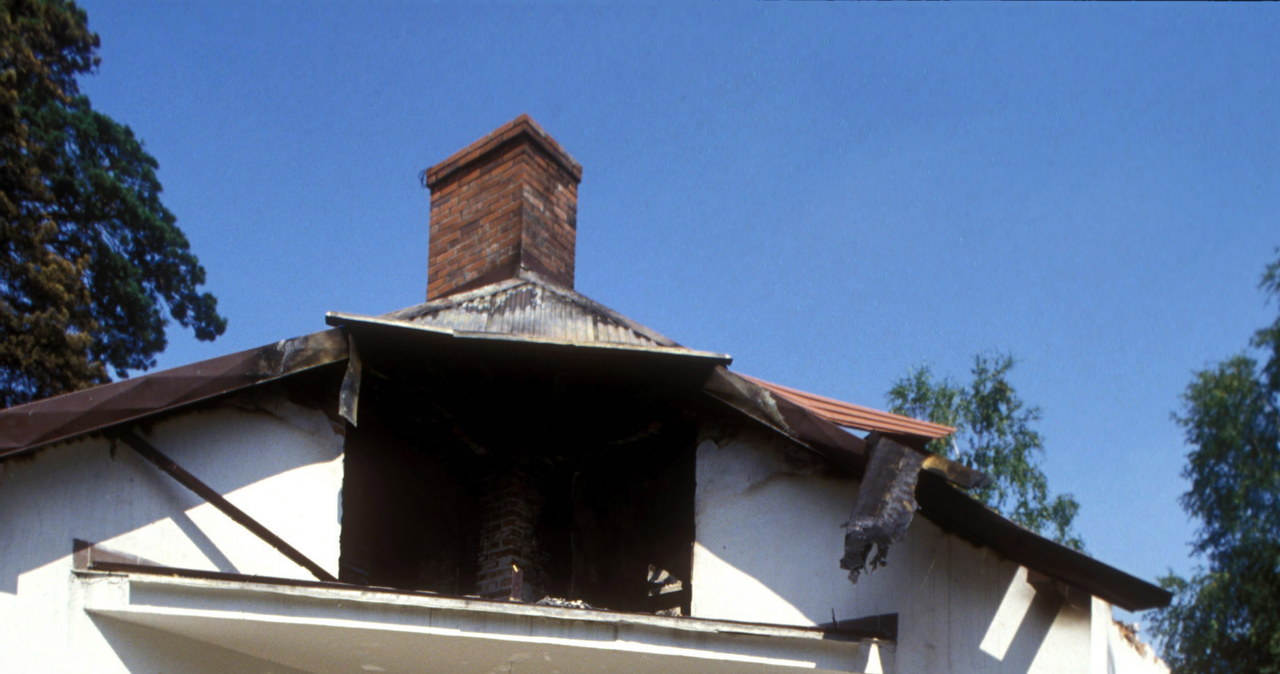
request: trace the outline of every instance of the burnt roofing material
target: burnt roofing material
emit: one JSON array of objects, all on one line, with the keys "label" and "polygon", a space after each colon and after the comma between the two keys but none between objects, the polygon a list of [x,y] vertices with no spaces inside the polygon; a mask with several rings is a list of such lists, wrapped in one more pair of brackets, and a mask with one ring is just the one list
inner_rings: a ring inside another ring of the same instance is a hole
[{"label": "burnt roofing material", "polygon": [[[405,338],[422,340],[445,339],[474,344],[493,343],[533,345],[537,347],[557,347],[568,352],[586,352],[625,354],[641,356],[648,354],[679,357],[691,362],[699,362],[705,368],[728,364],[732,359],[729,355],[685,348],[677,345],[671,346],[641,342],[565,339],[553,330],[540,334],[534,332],[510,333],[459,330],[438,325],[375,316],[330,312],[325,317],[331,325],[340,326],[354,334],[358,344],[363,344],[362,337],[377,335],[398,335]],[[426,345],[427,341],[417,342]]]},{"label": "burnt roofing material", "polygon": [[[949,429],[745,377],[726,370],[727,356],[689,349],[578,294],[530,274],[379,317],[332,314],[329,321],[344,325],[344,330],[328,330],[205,361],[0,410],[0,458],[23,452],[347,359],[351,333],[380,330],[419,333],[428,340],[445,339],[466,343],[546,344],[561,352],[575,349],[643,358],[656,357],[687,370],[710,370],[702,391],[750,417],[823,454],[835,465],[859,475],[865,460],[865,442],[837,425],[923,439],[944,436]],[[1138,610],[1167,605],[1172,595],[1160,588],[1026,530],[951,485],[971,483],[979,474],[951,462],[926,464],[915,492],[922,514],[945,529],[993,549],[1009,559],[1072,584],[1125,609]]]},{"label": "burnt roofing material", "polygon": [[601,343],[651,347],[681,347],[676,342],[572,290],[549,281],[534,272],[523,270],[517,277],[389,313],[379,317],[386,320],[453,330],[466,333],[487,333],[539,337],[574,343]]}]

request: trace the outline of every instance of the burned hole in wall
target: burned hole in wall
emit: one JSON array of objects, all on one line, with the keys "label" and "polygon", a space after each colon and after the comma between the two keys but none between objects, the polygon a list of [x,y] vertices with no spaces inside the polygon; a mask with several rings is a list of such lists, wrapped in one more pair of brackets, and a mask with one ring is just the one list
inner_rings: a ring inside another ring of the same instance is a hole
[{"label": "burned hole in wall", "polygon": [[655,371],[629,373],[615,363],[528,364],[476,362],[465,358],[417,364],[414,368],[368,366],[365,372],[358,427],[348,429],[344,483],[340,579],[346,582],[499,599],[507,598],[628,611],[688,615],[693,532],[695,424],[680,403],[681,382]]}]

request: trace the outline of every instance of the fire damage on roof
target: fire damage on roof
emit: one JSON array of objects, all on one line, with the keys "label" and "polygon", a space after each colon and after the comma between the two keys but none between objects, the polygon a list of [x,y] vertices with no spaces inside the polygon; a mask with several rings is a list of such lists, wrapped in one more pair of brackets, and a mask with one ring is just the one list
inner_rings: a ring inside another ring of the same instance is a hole
[{"label": "fire damage on roof", "polygon": [[[1019,527],[963,493],[987,480],[980,472],[922,450],[926,442],[955,430],[811,394],[731,372],[727,355],[688,349],[573,290],[576,187],[582,169],[529,119],[524,115],[424,175],[432,190],[431,271],[427,303],[382,316],[329,314],[331,329],[236,354],[0,411],[0,459],[94,432],[114,436],[327,583],[659,614],[689,616],[694,535],[695,453],[700,427],[754,427],[819,458],[828,471],[861,479],[839,564],[854,578],[883,563],[918,511],[947,530],[1046,575],[1131,610],[1165,605],[1169,593]],[[299,395],[308,390],[345,434],[340,558],[337,579],[289,553],[288,532],[272,533],[226,502],[147,443],[142,422],[264,386]]]}]

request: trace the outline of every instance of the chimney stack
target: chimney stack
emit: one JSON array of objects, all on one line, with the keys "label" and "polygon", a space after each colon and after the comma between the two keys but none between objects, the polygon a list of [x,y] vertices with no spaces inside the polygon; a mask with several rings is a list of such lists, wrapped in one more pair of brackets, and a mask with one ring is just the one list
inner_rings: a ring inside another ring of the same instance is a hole
[{"label": "chimney stack", "polygon": [[517,276],[528,269],[567,289],[574,286],[577,186],[581,178],[582,167],[528,116],[523,114],[423,173],[425,185],[431,192],[430,229],[427,297],[428,301]]}]

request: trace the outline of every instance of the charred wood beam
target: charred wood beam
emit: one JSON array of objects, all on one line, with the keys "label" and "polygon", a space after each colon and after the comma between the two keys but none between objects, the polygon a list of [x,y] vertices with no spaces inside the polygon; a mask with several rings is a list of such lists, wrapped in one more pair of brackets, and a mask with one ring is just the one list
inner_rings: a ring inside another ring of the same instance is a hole
[{"label": "charred wood beam", "polygon": [[204,483],[136,434],[126,431],[115,436],[136,452],[239,524],[283,554],[287,558],[306,569],[321,581],[336,582],[336,578],[249,515],[231,503],[218,492]]},{"label": "charred wood beam", "polygon": [[889,546],[904,538],[917,504],[914,495],[917,479],[925,460],[924,455],[887,437],[873,433],[866,439],[870,455],[849,521],[845,525],[844,555],[840,562],[840,567],[849,571],[850,581],[856,583],[859,573],[869,572],[885,564]]},{"label": "charred wood beam", "polygon": [[[861,475],[869,455],[864,440],[847,432],[805,405],[773,392],[750,379],[718,366],[704,383],[703,392],[788,439],[821,454],[838,467],[855,475]],[[922,469],[936,474],[965,489],[982,488],[990,483],[990,478],[983,473],[938,455],[929,454],[925,448],[930,438],[917,435],[876,431],[872,435],[889,439],[916,450],[925,456]]]},{"label": "charred wood beam", "polygon": [[717,367],[703,384],[703,392],[713,399],[746,416],[770,431],[826,458],[839,468],[855,475],[861,474],[866,460],[866,451],[863,439],[848,433],[797,404],[785,399],[775,398],[764,388],[733,373],[722,367]]}]

